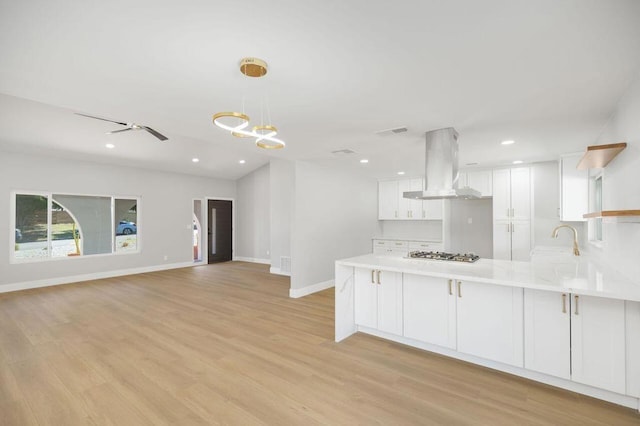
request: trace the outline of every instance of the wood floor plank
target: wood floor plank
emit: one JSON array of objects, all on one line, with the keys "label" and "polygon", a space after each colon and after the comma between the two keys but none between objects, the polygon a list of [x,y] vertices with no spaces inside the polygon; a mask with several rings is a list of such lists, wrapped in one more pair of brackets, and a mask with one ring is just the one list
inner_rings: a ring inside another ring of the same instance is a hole
[{"label": "wood floor plank", "polygon": [[288,298],[289,278],[268,273],[268,265],[231,262],[107,279],[0,295],[0,425],[26,424],[171,425],[233,424],[246,425],[285,424],[520,425],[640,425],[640,415],[635,411],[500,372],[359,333],[338,344],[333,341],[334,302],[332,289],[297,299]]}]

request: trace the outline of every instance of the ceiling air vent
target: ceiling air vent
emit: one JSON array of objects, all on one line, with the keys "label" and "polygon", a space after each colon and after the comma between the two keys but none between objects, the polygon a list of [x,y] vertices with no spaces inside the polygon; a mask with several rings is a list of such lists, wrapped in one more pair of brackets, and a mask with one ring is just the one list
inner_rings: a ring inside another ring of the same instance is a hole
[{"label": "ceiling air vent", "polygon": [[343,149],[341,150],[336,150],[331,152],[332,154],[337,155],[346,155],[353,154],[356,152],[350,149]]},{"label": "ceiling air vent", "polygon": [[398,127],[396,128],[389,129],[373,132],[377,135],[382,136],[386,136],[404,133],[408,131],[408,127]]}]

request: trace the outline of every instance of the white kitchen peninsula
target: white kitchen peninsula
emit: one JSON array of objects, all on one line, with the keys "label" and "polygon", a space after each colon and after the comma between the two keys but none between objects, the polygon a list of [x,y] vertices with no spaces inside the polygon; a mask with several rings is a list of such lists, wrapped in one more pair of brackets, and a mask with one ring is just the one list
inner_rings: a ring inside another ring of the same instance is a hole
[{"label": "white kitchen peninsula", "polygon": [[357,332],[362,332],[553,385],[640,410],[640,285],[584,257],[543,256],[530,262],[482,259],[474,263],[459,263],[370,254],[336,261],[335,290],[335,341],[340,341]]}]

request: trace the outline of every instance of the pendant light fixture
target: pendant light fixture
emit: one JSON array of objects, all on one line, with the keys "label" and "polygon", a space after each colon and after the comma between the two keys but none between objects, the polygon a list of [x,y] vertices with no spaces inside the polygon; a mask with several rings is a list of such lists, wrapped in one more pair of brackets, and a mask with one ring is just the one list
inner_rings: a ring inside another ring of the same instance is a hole
[{"label": "pendant light fixture", "polygon": [[[278,132],[276,127],[271,124],[262,124],[253,126],[249,131],[250,117],[243,112],[220,112],[213,115],[213,123],[217,126],[230,132],[233,136],[241,138],[255,138],[255,144],[259,147],[265,149],[281,149],[286,145],[282,140],[275,138]],[[242,59],[240,63],[240,70],[245,76],[253,78],[260,78],[266,75],[268,70],[266,61],[256,58],[248,57]]]}]

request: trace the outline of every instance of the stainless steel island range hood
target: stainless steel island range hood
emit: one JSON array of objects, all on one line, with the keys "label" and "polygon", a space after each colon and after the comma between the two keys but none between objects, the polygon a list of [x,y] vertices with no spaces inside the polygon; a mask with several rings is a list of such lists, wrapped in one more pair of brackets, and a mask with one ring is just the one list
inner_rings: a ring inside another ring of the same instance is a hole
[{"label": "stainless steel island range hood", "polygon": [[425,184],[425,191],[415,191],[403,192],[403,198],[428,200],[435,199],[479,199],[482,193],[469,187],[458,188],[457,182],[458,178],[458,132],[451,127],[426,132]]}]

